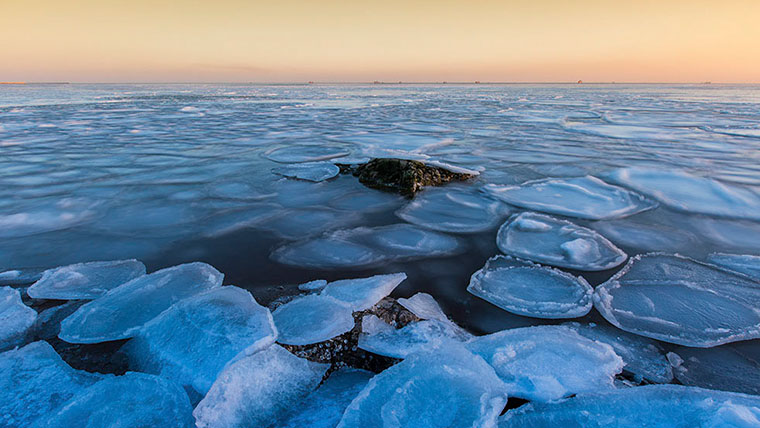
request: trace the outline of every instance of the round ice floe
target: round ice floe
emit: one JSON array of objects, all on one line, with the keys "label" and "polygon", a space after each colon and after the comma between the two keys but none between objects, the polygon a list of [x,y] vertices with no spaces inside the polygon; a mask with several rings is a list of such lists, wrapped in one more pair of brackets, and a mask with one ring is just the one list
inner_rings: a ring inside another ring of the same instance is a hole
[{"label": "round ice floe", "polygon": [[513,217],[498,230],[497,245],[504,253],[533,261],[561,267],[586,271],[597,271],[609,269],[619,265],[625,261],[627,255],[598,233],[567,221],[536,213],[525,212]]},{"label": "round ice floe", "polygon": [[23,342],[27,332],[37,319],[37,312],[33,309],[23,304],[19,291],[10,287],[0,287],[0,351],[12,348],[19,345]]},{"label": "round ice floe", "polygon": [[756,220],[760,219],[760,194],[754,192],[747,188],[725,184],[709,178],[701,177],[677,170],[659,170],[643,168],[625,168],[616,170],[609,174],[610,180],[645,194],[674,209],[694,213],[736,218],[743,218]]},{"label": "round ice floe", "polygon": [[340,167],[328,162],[310,162],[308,163],[293,164],[274,168],[273,167],[272,172],[279,175],[290,178],[294,178],[308,181],[317,182],[323,181],[334,177],[338,175],[340,171]]},{"label": "round ice floe", "polygon": [[694,347],[710,347],[729,342],[760,338],[760,310],[756,307],[760,298],[760,282],[745,276],[737,274],[678,255],[652,253],[632,258],[624,268],[606,282],[596,288],[594,295],[594,305],[609,322],[626,331],[664,341]]},{"label": "round ice floe", "polygon": [[347,304],[329,296],[317,295],[307,295],[293,300],[277,308],[272,314],[278,334],[278,342],[291,345],[306,345],[325,341],[349,331],[355,326],[351,307]]},{"label": "round ice floe", "polygon": [[503,256],[497,256],[488,260],[485,266],[473,274],[467,290],[471,293],[509,312],[521,315],[539,318],[575,318],[588,314],[592,305],[591,296],[594,289],[583,279],[555,269],[545,267]]},{"label": "round ice floe", "polygon": [[353,268],[359,268],[371,265],[384,260],[384,256],[366,246],[344,240],[334,239],[329,236],[293,243],[278,248],[271,253],[270,258],[276,262],[293,266],[322,269]]},{"label": "round ice floe", "polygon": [[499,199],[512,205],[533,210],[567,216],[595,220],[620,218],[653,208],[656,204],[640,195],[619,187],[608,184],[593,176],[562,179],[547,179],[524,183],[519,186],[503,186],[491,184],[485,186],[484,189]]},{"label": "round ice floe", "polygon": [[507,330],[475,338],[467,344],[468,348],[482,357],[493,366],[498,376],[507,384],[509,395],[536,401],[548,401],[579,393],[610,389],[614,388],[613,383],[614,376],[622,370],[624,363],[609,345],[587,339],[566,326],[539,326]]},{"label": "round ice floe", "polygon": [[460,233],[474,233],[489,230],[496,227],[508,213],[506,206],[473,189],[452,187],[427,189],[416,197],[403,208],[396,212],[397,216],[408,222],[430,229]]},{"label": "round ice floe", "polygon": [[330,146],[331,145],[292,145],[280,147],[267,151],[264,156],[273,161],[283,163],[297,163],[323,161],[347,156],[351,153],[343,147]]},{"label": "round ice floe", "polygon": [[144,274],[146,270],[144,265],[136,260],[118,260],[114,261],[91,262],[69,265],[47,270],[43,273],[42,277],[28,289],[27,293],[31,298],[50,299],[91,299],[101,296],[111,289]]}]

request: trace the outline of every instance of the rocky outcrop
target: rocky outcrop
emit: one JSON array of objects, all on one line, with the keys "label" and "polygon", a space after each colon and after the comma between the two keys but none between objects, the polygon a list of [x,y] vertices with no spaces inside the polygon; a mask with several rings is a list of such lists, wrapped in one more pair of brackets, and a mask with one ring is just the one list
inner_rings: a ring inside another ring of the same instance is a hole
[{"label": "rocky outcrop", "polygon": [[438,186],[453,181],[464,181],[472,178],[477,175],[465,172],[457,172],[438,166],[425,163],[421,161],[392,158],[377,158],[348,170],[345,166],[341,167],[342,172],[350,172],[358,178],[360,182],[369,187],[398,193],[408,196],[412,196],[426,186]]}]

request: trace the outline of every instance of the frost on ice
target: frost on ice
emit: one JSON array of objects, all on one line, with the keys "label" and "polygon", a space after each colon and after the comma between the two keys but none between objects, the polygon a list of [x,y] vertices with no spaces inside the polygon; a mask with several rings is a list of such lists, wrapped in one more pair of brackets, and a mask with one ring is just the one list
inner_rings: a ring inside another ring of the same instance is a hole
[{"label": "frost on ice", "polygon": [[37,312],[33,309],[23,304],[19,291],[10,287],[0,287],[0,351],[12,348],[23,343],[27,333],[37,319]]},{"label": "frost on ice", "polygon": [[303,399],[317,387],[328,367],[324,364],[315,363],[295,356],[280,346],[275,344],[259,352],[236,361],[225,368],[220,374],[203,400],[198,404],[193,413],[198,428],[232,428],[265,427],[273,424],[293,409],[301,405]]},{"label": "frost on ice", "polygon": [[591,299],[593,288],[583,279],[555,269],[544,267],[528,262],[517,260],[511,257],[497,256],[488,260],[485,266],[473,274],[467,290],[471,293],[507,311],[520,315],[539,318],[575,318],[587,314],[593,305]]},{"label": "frost on ice", "polygon": [[371,277],[340,280],[328,283],[321,293],[321,295],[335,298],[349,305],[353,311],[361,311],[371,308],[383,298],[387,296],[402,282],[407,278],[406,273],[393,273],[395,274],[376,275]]},{"label": "frost on ice", "polygon": [[248,291],[232,286],[226,286],[207,291],[178,302],[145,325],[139,332],[122,350],[128,355],[131,368],[171,379],[184,386],[193,388],[202,395],[206,393],[219,373],[228,362],[240,354],[252,354],[274,343],[277,333],[269,310],[259,305]]},{"label": "frost on ice", "polygon": [[28,427],[40,416],[44,420],[49,413],[59,407],[76,394],[100,380],[102,376],[74,369],[64,362],[51,346],[47,342],[37,341],[18,349],[0,353],[0,426],[12,428]]},{"label": "frost on ice", "polygon": [[292,416],[286,418],[275,425],[279,428],[334,428],[339,422],[346,408],[365,386],[374,374],[368,371],[344,367],[332,373],[326,381],[315,391],[308,396],[297,406],[292,411]]},{"label": "frost on ice", "polygon": [[349,331],[354,327],[354,320],[351,307],[346,303],[329,296],[317,295],[307,295],[293,300],[278,307],[272,314],[278,333],[278,342],[291,345],[306,345],[325,341]]},{"label": "frost on ice", "polygon": [[340,171],[340,167],[328,162],[314,162],[312,163],[300,163],[283,166],[272,169],[273,173],[286,177],[299,179],[308,181],[317,182],[323,181],[334,177],[338,175]]},{"label": "frost on ice", "polygon": [[538,326],[507,330],[475,338],[466,345],[470,350],[481,356],[494,367],[497,374],[506,384],[510,396],[515,396],[535,401],[551,401],[574,394],[614,388],[613,377],[622,370],[624,363],[609,345],[587,339],[568,327],[562,326]]},{"label": "frost on ice", "polygon": [[103,296],[84,305],[62,322],[59,336],[62,340],[72,343],[95,343],[132,337],[146,323],[178,301],[206,290],[219,287],[223,280],[223,275],[211,266],[204,263],[195,262],[164,269],[137,278],[109,291]]},{"label": "frost on ice", "polygon": [[34,428],[66,428],[79,426],[96,427],[148,427],[189,428],[193,426],[192,409],[187,394],[180,386],[164,378],[147,374],[130,372],[122,376],[108,377],[76,395],[56,411],[40,419]]},{"label": "frost on ice", "polygon": [[609,174],[609,178],[614,182],[633,189],[651,197],[670,207],[681,211],[726,217],[760,220],[760,195],[747,188],[725,184],[712,179],[693,175],[683,171],[675,170],[660,170],[645,168],[633,167],[616,170]]},{"label": "frost on ice", "polygon": [[500,250],[507,254],[545,264],[586,271],[596,271],[610,269],[623,263],[627,257],[625,253],[595,231],[579,226],[567,221],[536,213],[525,212],[514,216],[498,230],[497,243]]},{"label": "frost on ice", "polygon": [[466,188],[446,187],[427,189],[417,196],[404,207],[396,212],[397,216],[404,220],[422,227],[440,231],[460,233],[475,233],[490,230],[496,227],[508,213],[507,207],[499,201],[494,200],[483,194]]},{"label": "frost on ice", "polygon": [[657,342],[651,339],[625,332],[614,327],[599,325],[568,323],[567,326],[573,329],[586,338],[610,345],[618,356],[622,358],[625,364],[624,371],[633,375],[635,379],[658,383],[669,383],[674,379],[671,365],[662,349]]},{"label": "frost on ice", "polygon": [[509,412],[501,418],[500,426],[517,428],[550,427],[571,427],[600,428],[612,425],[622,428],[655,427],[689,428],[700,427],[709,428],[725,427],[756,427],[760,425],[760,397],[749,395],[714,391],[678,385],[650,385],[595,393],[584,394],[562,401],[551,403],[532,403]]},{"label": "frost on ice", "polygon": [[726,254],[724,253],[713,253],[708,256],[708,262],[738,272],[748,275],[757,279],[760,279],[760,256],[752,255]]},{"label": "frost on ice", "polygon": [[78,299],[93,299],[101,296],[111,289],[145,274],[146,270],[144,265],[136,260],[120,260],[116,261],[103,261],[82,263],[59,267],[45,271],[40,279],[31,286],[27,292],[30,297],[44,299],[61,299],[65,300]]},{"label": "frost on ice", "polygon": [[737,274],[678,255],[651,253],[632,258],[626,266],[606,282],[596,288],[594,296],[594,305],[609,322],[626,331],[664,341],[694,347],[710,347],[730,342],[751,339],[760,337],[760,310],[756,307],[760,298],[760,282],[745,276]]},{"label": "frost on ice", "polygon": [[574,178],[562,179],[546,179],[524,183],[519,186],[504,186],[492,184],[485,186],[485,190],[501,200],[515,206],[538,211],[572,217],[594,220],[610,219],[624,217],[653,208],[655,204],[638,194],[619,187],[608,184],[592,175]]},{"label": "frost on ice", "polygon": [[507,394],[504,385],[488,364],[459,345],[452,345],[440,349],[411,355],[403,361],[373,377],[361,393],[350,403],[337,428],[380,427],[414,427],[418,428],[447,427],[496,427],[496,419],[506,403]]},{"label": "frost on ice", "polygon": [[377,354],[395,358],[405,358],[411,354],[433,348],[440,348],[451,342],[464,342],[472,338],[472,335],[448,320],[444,321],[433,319],[413,322],[399,329],[393,327],[374,315],[366,315],[362,321],[362,332],[359,337],[358,342],[359,348]]}]

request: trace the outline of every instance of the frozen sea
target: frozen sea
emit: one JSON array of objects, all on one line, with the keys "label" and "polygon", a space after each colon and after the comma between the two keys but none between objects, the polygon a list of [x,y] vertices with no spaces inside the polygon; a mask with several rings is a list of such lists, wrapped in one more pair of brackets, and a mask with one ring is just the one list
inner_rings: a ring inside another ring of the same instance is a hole
[{"label": "frozen sea", "polygon": [[[118,85],[68,84],[0,86],[0,270],[44,269],[78,262],[134,258],[144,262],[149,272],[186,262],[205,261],[225,274],[225,282],[250,290],[259,301],[268,302],[275,286],[396,272],[409,275],[393,294],[405,298],[421,290],[434,296],[448,315],[473,333],[488,333],[508,328],[560,322],[511,314],[466,292],[470,276],[498,253],[496,232],[508,217],[531,208],[502,203],[484,187],[503,189],[529,182],[594,176],[646,195],[651,205],[638,204],[625,216],[595,220],[550,209],[539,210],[595,231],[630,256],[658,250],[704,260],[712,253],[760,255],[760,214],[753,198],[760,198],[760,87],[712,85],[241,85],[224,84]],[[318,162],[317,176],[331,175],[330,163],[357,163],[375,157],[399,157],[435,161],[482,172],[476,180],[451,186],[450,200],[469,206],[468,197],[503,204],[502,209],[473,210],[472,226],[425,224],[450,209],[431,196],[432,205],[405,216],[418,226],[412,235],[401,225],[409,200],[366,188],[348,174],[317,182],[284,177],[305,162]],[[349,244],[378,250],[353,264],[333,260],[305,263],[302,249],[333,248],[354,253]],[[591,272],[564,269],[595,286],[613,276],[620,267]],[[399,246],[398,237],[417,236],[429,246],[423,251]],[[692,184],[697,194],[712,192],[707,200],[691,200],[688,193]],[[583,319],[605,323],[595,310]],[[686,189],[687,194],[673,194],[672,189]]]}]

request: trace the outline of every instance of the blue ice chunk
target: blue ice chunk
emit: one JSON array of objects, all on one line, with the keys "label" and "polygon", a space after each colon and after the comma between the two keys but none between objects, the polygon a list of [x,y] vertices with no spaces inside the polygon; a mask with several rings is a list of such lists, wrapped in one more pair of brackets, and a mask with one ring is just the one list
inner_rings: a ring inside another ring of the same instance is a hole
[{"label": "blue ice chunk", "polygon": [[451,342],[466,342],[473,336],[450,321],[426,320],[410,323],[399,329],[392,327],[374,315],[366,315],[362,320],[362,332],[359,337],[358,342],[359,348],[377,354],[395,358],[405,358],[411,354],[436,347],[442,347]]},{"label": "blue ice chunk", "polygon": [[23,303],[20,294],[18,290],[10,287],[0,287],[0,351],[10,349],[23,343],[29,330],[34,324],[37,318],[37,312]]},{"label": "blue ice chunk", "polygon": [[278,333],[278,342],[291,345],[306,345],[325,341],[349,331],[354,328],[354,320],[351,307],[346,303],[329,296],[319,295],[307,295],[293,300],[278,307],[272,314]]},{"label": "blue ice chunk", "polygon": [[164,378],[147,374],[130,372],[122,376],[109,377],[80,392],[57,410],[43,417],[35,424],[33,428],[108,427],[144,427],[191,428],[193,424],[191,404],[185,391],[178,385]]},{"label": "blue ice chunk", "polygon": [[129,358],[131,368],[171,379],[184,386],[193,388],[202,395],[206,393],[224,366],[240,354],[252,354],[274,343],[277,334],[271,314],[268,309],[259,305],[248,291],[232,286],[225,286],[207,291],[178,302],[145,325],[134,338],[122,348]]},{"label": "blue ice chunk", "polygon": [[233,428],[266,427],[271,425],[291,411],[302,404],[304,398],[314,390],[320,382],[329,365],[316,363],[297,357],[278,345],[273,345],[263,350],[238,360],[225,368],[214,383],[208,393],[193,411],[197,428]]},{"label": "blue ice chunk", "polygon": [[500,250],[507,254],[537,262],[555,266],[586,271],[597,271],[609,269],[618,266],[626,260],[627,256],[624,252],[595,231],[574,224],[568,221],[537,213],[525,212],[514,216],[499,229],[497,237],[497,244]]},{"label": "blue ice chunk", "polygon": [[581,277],[577,277],[561,271],[508,257],[497,256],[488,260],[483,268],[472,274],[467,291],[507,311],[520,315],[541,318],[574,318],[586,315],[591,309],[593,288]]},{"label": "blue ice chunk", "polygon": [[178,301],[203,291],[219,287],[223,280],[223,275],[211,266],[205,263],[195,262],[164,269],[137,278],[109,291],[103,296],[84,305],[61,323],[60,339],[73,343],[96,343],[133,337],[142,326]]},{"label": "blue ice chunk", "polygon": [[306,291],[310,292],[315,291],[320,291],[327,285],[327,281],[322,279],[317,279],[319,280],[314,280],[298,285],[298,289],[302,291]]},{"label": "blue ice chunk", "polygon": [[72,300],[77,299],[92,299],[104,295],[107,291],[138,277],[145,274],[146,270],[144,265],[139,261],[133,260],[99,261],[75,264],[47,270],[43,273],[42,277],[28,289],[27,293],[31,298]]},{"label": "blue ice chunk", "polygon": [[466,345],[471,351],[481,356],[494,367],[497,374],[506,384],[510,395],[534,401],[551,401],[574,394],[614,388],[613,384],[614,376],[622,370],[624,363],[609,345],[591,340],[583,337],[573,330],[564,326],[539,326],[506,330],[475,338]]},{"label": "blue ice chunk", "polygon": [[331,282],[324,288],[320,295],[333,297],[345,303],[354,311],[362,311],[370,308],[387,296],[402,282],[407,278],[406,273],[393,273],[395,274],[376,275],[371,277],[340,280]]},{"label": "blue ice chunk", "polygon": [[433,297],[426,293],[419,292],[408,298],[401,298],[397,299],[398,303],[418,317],[424,320],[431,320],[448,321],[448,318]]}]

